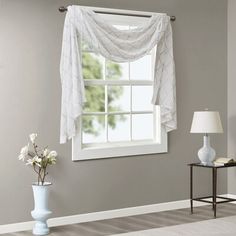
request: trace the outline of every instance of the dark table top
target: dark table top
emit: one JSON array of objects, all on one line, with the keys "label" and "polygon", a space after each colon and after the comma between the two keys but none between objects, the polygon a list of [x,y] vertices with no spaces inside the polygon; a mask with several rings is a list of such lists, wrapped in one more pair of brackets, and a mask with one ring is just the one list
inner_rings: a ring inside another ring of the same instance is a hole
[{"label": "dark table top", "polygon": [[213,165],[215,164],[209,165],[204,165],[200,163],[191,163],[187,165],[190,166],[202,167],[207,168],[223,168],[232,167],[236,167],[236,162],[232,163],[228,163],[222,166],[220,165]]}]

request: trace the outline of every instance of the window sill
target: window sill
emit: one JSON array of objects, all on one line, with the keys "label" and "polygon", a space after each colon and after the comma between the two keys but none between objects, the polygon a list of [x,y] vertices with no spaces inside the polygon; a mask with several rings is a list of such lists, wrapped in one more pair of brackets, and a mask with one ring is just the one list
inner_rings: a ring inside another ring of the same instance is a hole
[{"label": "window sill", "polygon": [[72,155],[72,159],[73,161],[77,161],[95,159],[100,159],[104,158],[132,156],[150,154],[162,153],[166,153],[168,151],[167,138],[167,133],[163,131],[161,137],[162,142],[160,143],[152,141],[142,141],[130,142],[112,143],[112,145],[108,144],[91,145],[87,145],[82,148],[77,144],[79,144],[78,137],[73,138],[72,147],[73,152]]}]

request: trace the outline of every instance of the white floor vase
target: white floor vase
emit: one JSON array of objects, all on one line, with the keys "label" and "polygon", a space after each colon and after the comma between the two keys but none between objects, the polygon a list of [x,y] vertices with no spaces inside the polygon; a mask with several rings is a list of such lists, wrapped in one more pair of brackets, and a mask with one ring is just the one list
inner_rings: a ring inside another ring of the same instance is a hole
[{"label": "white floor vase", "polygon": [[49,234],[49,230],[50,231],[47,224],[47,221],[49,217],[52,212],[48,209],[48,202],[49,192],[51,184],[51,183],[46,182],[48,183],[44,183],[44,185],[40,185],[34,184],[32,185],[34,198],[34,210],[32,211],[31,212],[32,217],[34,218],[36,222],[34,227],[33,230],[33,234],[36,235],[45,235]]}]

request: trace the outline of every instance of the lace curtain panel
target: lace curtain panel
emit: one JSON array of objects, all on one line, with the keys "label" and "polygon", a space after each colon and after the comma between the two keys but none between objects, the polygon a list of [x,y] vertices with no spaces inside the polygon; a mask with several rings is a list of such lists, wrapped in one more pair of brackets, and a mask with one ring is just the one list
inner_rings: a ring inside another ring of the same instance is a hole
[{"label": "lace curtain panel", "polygon": [[77,6],[69,6],[67,12],[64,25],[60,71],[62,87],[61,118],[60,143],[64,143],[76,135],[76,122],[82,113],[83,105],[85,101],[85,92],[82,71],[81,51],[79,46],[82,39],[97,53],[114,62],[126,62],[136,60],[146,55],[156,46],[156,54],[154,70],[154,79],[152,103],[156,105],[160,105],[161,111],[161,124],[168,132],[177,128],[176,111],[176,99],[175,70],[173,52],[172,33],[170,17],[164,14],[153,13],[147,22],[134,29],[126,30],[119,30],[104,20],[102,16],[96,13],[89,8]]}]

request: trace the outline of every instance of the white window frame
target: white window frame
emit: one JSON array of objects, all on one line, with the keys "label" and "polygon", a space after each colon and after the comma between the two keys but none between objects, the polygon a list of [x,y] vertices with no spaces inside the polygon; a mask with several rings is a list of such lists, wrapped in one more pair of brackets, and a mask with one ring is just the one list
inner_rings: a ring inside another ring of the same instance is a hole
[{"label": "white window frame", "polygon": [[[72,141],[72,160],[74,161],[94,159],[109,158],[115,157],[130,156],[142,155],[149,154],[166,153],[168,150],[168,136],[165,130],[161,127],[160,108],[159,106],[155,106],[154,111],[124,112],[115,112],[111,114],[148,114],[153,113],[155,121],[154,124],[154,139],[152,140],[129,141],[123,142],[113,142],[94,144],[82,144],[82,136],[81,119],[78,120],[78,132]],[[141,80],[90,80],[88,81],[84,81],[85,85],[128,85],[133,86],[144,85],[153,85],[153,81]],[[102,15],[106,18],[110,20],[114,16],[113,22],[120,25],[126,23],[127,25],[127,20],[129,20],[129,25],[133,25],[137,24],[137,20],[144,20],[139,17],[128,17],[124,16],[120,17],[121,21],[116,19],[119,17],[112,15]],[[110,13],[111,12],[127,13],[127,11],[121,10],[117,10],[109,9]],[[128,11],[128,13],[133,14],[140,14],[140,12],[134,11]],[[98,8],[93,8],[93,10],[99,10],[103,11],[108,9]],[[142,12],[144,15],[149,13],[147,12]],[[100,111],[99,114],[103,114]],[[90,114],[95,114],[94,112]]]}]

